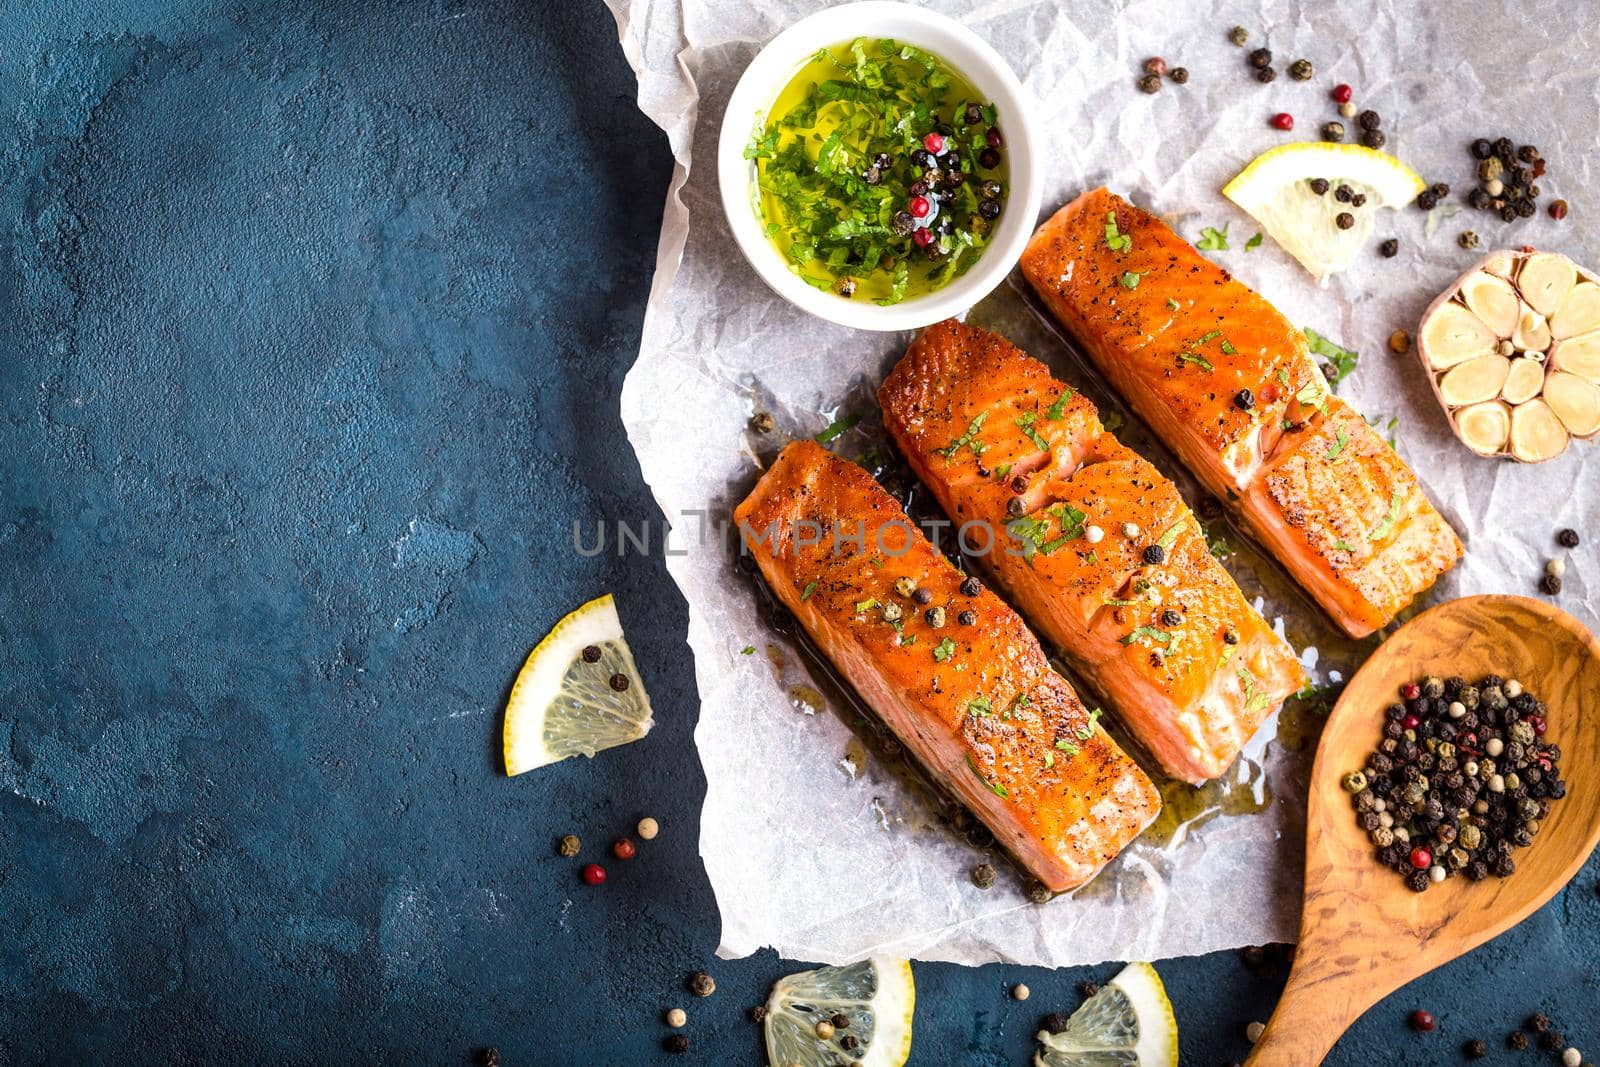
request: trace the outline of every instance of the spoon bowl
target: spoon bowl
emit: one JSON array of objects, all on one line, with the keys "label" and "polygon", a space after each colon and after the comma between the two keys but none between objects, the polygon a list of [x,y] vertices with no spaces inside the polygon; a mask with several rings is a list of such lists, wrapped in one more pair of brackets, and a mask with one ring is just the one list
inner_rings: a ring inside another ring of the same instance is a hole
[{"label": "spoon bowl", "polygon": [[[1560,891],[1583,865],[1600,837],[1600,642],[1573,617],[1549,604],[1523,597],[1488,595],[1451,600],[1416,617],[1391,636],[1353,676],[1328,718],[1314,762],[1309,793],[1304,905],[1295,963],[1282,998],[1250,1058],[1250,1064],[1316,1064],[1367,1008],[1413,979],[1461,955],[1519,923]],[[1517,680],[1548,706],[1546,741],[1559,745],[1568,793],[1551,807],[1531,845],[1514,851],[1515,873],[1475,882],[1458,875],[1417,894],[1375,858],[1375,848],[1358,822],[1342,777],[1365,766],[1382,737],[1384,708],[1396,700],[1400,686],[1427,676],[1479,678],[1489,674]]]}]

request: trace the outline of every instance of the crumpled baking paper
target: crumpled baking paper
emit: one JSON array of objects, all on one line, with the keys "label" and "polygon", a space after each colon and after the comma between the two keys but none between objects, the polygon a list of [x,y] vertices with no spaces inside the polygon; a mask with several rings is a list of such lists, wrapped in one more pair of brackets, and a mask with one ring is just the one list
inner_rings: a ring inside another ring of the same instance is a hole
[{"label": "crumpled baking paper", "polygon": [[[855,740],[856,716],[765,621],[754,582],[736,566],[733,537],[717,534],[771,452],[789,436],[817,433],[841,410],[867,417],[838,444],[859,447],[875,416],[870,394],[908,338],[851,331],[810,318],[767,291],[737,249],[725,224],[714,175],[717,128],[732,85],[763,42],[817,5],[799,0],[608,0],[639,83],[639,106],[667,132],[675,160],[639,357],[624,385],[621,413],[646,481],[675,529],[667,567],[685,595],[702,708],[695,737],[708,781],[700,847],[723,919],[721,954],[735,958],[770,945],[785,957],[841,963],[873,952],[973,964],[1002,960],[1054,966],[1189,954],[1294,937],[1299,900],[1304,785],[1317,714],[1295,703],[1263,727],[1225,788],[1178,796],[1165,832],[1139,841],[1083,891],[1038,906],[1007,871],[990,891],[976,889],[967,874],[984,856],[936,818],[932,805]],[[1524,466],[1471,456],[1454,438],[1413,355],[1395,356],[1385,344],[1394,328],[1412,329],[1432,297],[1481,254],[1456,244],[1461,230],[1476,229],[1485,249],[1535,243],[1600,267],[1600,189],[1595,175],[1600,24],[1567,4],[1463,5],[952,0],[932,5],[964,21],[1006,56],[1036,103],[1048,167],[1044,211],[1099,183],[1163,214],[1186,238],[1228,223],[1231,250],[1209,253],[1300,323],[1361,352],[1360,364],[1338,390],[1394,438],[1469,548],[1465,559],[1423,603],[1479,592],[1533,593],[1560,526],[1577,526],[1589,540],[1569,557],[1561,604],[1594,627],[1600,598],[1600,446],[1579,444],[1546,465]],[[1268,128],[1271,113],[1292,112],[1302,137],[1336,115],[1327,90],[1340,81],[1356,86],[1358,104],[1381,112],[1389,146],[1429,180],[1450,182],[1454,206],[1471,183],[1470,139],[1503,135],[1539,146],[1550,161],[1542,204],[1563,196],[1573,205],[1566,223],[1540,217],[1512,225],[1458,205],[1427,215],[1410,206],[1380,219],[1377,233],[1400,238],[1398,258],[1370,256],[1322,289],[1272,242],[1244,251],[1256,228],[1218,190],[1253,155],[1292,138]],[[1240,546],[1225,563],[1322,682],[1346,677],[1375,643],[1349,643],[1260,555]],[[1115,415],[1122,408],[1034,310],[1017,275],[970,316],[1004,331]],[[1226,34],[1237,23],[1274,51],[1278,81],[1258,84]],[[1155,54],[1190,70],[1190,82],[1147,97],[1134,87],[1142,60]],[[1131,418],[1121,434],[1199,498],[1169,456]],[[753,412],[773,413],[779,430],[760,438],[745,428]],[[1291,81],[1286,65],[1303,55],[1317,67],[1311,82]],[[1239,538],[1221,523],[1212,530],[1237,546]]]}]

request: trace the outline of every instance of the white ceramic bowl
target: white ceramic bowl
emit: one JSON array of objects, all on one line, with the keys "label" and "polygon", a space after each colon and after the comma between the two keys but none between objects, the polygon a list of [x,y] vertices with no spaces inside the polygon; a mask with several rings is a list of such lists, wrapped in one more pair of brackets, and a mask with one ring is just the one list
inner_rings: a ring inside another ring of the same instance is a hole
[{"label": "white ceramic bowl", "polygon": [[[867,0],[826,9],[801,20],[775,37],[753,60],[736,85],[723,118],[718,147],[718,175],[724,211],[741,250],[766,284],[795,306],[830,321],[855,328],[890,331],[918,328],[966,310],[993,290],[1016,264],[1037,220],[1042,191],[1038,155],[1039,143],[1029,102],[1012,70],[993,48],[955,20],[911,5],[883,0]],[[765,234],[753,197],[754,167],[743,155],[752,131],[794,74],[818,51],[859,37],[894,39],[923,48],[949,63],[998,109],[1009,169],[1009,187],[1004,211],[979,259],[960,277],[941,289],[888,306],[848,299],[811,286],[796,276]]]}]

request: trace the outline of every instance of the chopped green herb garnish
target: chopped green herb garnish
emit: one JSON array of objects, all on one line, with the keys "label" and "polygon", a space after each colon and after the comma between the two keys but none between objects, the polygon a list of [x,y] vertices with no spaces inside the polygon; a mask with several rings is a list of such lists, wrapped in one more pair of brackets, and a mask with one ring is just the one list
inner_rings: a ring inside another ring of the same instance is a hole
[{"label": "chopped green herb garnish", "polygon": [[1191,363],[1200,367],[1205,371],[1210,372],[1214,370],[1213,364],[1202,356],[1187,352],[1179,352],[1178,359],[1182,362]]},{"label": "chopped green herb garnish", "polygon": [[813,437],[818,444],[827,444],[858,424],[860,420],[860,414],[850,413],[835,420]]},{"label": "chopped green herb garnish", "polygon": [[1105,233],[1105,241],[1108,247],[1114,251],[1125,252],[1131,250],[1131,236],[1120,234],[1114,211],[1108,211],[1106,218]]},{"label": "chopped green herb garnish", "polygon": [[1277,370],[1275,376],[1278,382],[1285,386],[1289,386],[1289,378],[1286,368],[1280,366]]},{"label": "chopped green herb garnish", "polygon": [[1343,452],[1349,440],[1348,433],[1339,425],[1336,429],[1336,440],[1329,450],[1326,457],[1329,463],[1335,462]]},{"label": "chopped green herb garnish", "polygon": [[1236,349],[1225,337],[1220,344],[1220,348],[1223,353],[1227,355],[1236,354]]},{"label": "chopped green herb garnish", "polygon": [[966,757],[966,763],[973,773],[981,779],[992,792],[1001,797],[1008,798],[1009,794],[1006,788],[998,782],[990,782],[979,770],[969,753]]},{"label": "chopped green herb garnish", "polygon": [[1046,769],[1054,768],[1053,767],[1055,759],[1054,753],[1050,751],[1046,751],[1044,754],[1044,765]]},{"label": "chopped green herb garnish", "polygon": [[1172,310],[1178,310],[1180,307],[1179,303],[1174,299],[1169,297],[1167,300],[1167,306]]},{"label": "chopped green herb garnish", "polygon": [[1026,412],[1016,420],[1016,424],[1040,451],[1049,451],[1049,444],[1032,428],[1037,420],[1037,414],[1033,412]]},{"label": "chopped green herb garnish", "polygon": [[1116,409],[1101,411],[1101,420],[1104,430],[1114,433],[1123,427],[1125,420],[1123,413]]},{"label": "chopped green herb garnish", "polygon": [[1107,597],[1103,599],[1103,604],[1110,606],[1116,606],[1120,607],[1129,606],[1137,606],[1142,602],[1138,600],[1126,600]]},{"label": "chopped green herb garnish", "polygon": [[938,645],[933,649],[933,657],[936,662],[942,663],[950,659],[957,647],[954,641],[947,637],[940,641]]},{"label": "chopped green herb garnish", "polygon": [[1068,386],[1050,407],[1046,410],[1045,417],[1047,421],[1053,421],[1061,419],[1064,415],[1066,404],[1076,392]]},{"label": "chopped green herb garnish", "polygon": [[1247,252],[1253,250],[1258,247],[1263,243],[1263,233],[1258,231],[1245,243],[1244,248]]},{"label": "chopped green herb garnish", "polygon": [[917,643],[917,635],[913,634],[911,635],[905,635],[900,638],[900,645],[903,647],[908,647]]},{"label": "chopped green herb garnish", "polygon": [[877,605],[876,598],[868,598],[855,603],[855,612],[860,613],[869,610]]},{"label": "chopped green herb garnish", "polygon": [[1010,463],[998,465],[995,469],[995,474],[998,480],[1003,480],[1008,477],[1014,465]]},{"label": "chopped green herb garnish", "polygon": [[1007,710],[1006,715],[1008,718],[1014,712],[1030,705],[1031,700],[1026,693],[1019,692],[1014,698]]},{"label": "chopped green herb garnish", "polygon": [[800,597],[801,601],[806,601],[815,591],[818,586],[818,582],[814,580],[808,583],[804,588]]},{"label": "chopped green herb garnish", "polygon": [[1079,741],[1086,741],[1092,737],[1095,724],[1103,714],[1102,710],[1097,707],[1089,710],[1087,724],[1076,731],[1075,735]]},{"label": "chopped green herb garnish", "polygon": [[1295,399],[1302,405],[1324,409],[1326,404],[1326,395],[1321,385],[1316,379],[1305,385],[1296,395]]},{"label": "chopped green herb garnish", "polygon": [[1169,549],[1181,530],[1185,520],[1180,520],[1160,535],[1156,543],[1164,549]]},{"label": "chopped green herb garnish", "polygon": [[1326,360],[1334,369],[1335,373],[1330,376],[1330,385],[1336,385],[1352,372],[1359,357],[1357,352],[1341,347],[1327,338],[1308,328],[1303,330],[1312,352]]},{"label": "chopped green herb garnish", "polygon": [[1172,635],[1166,632],[1150,626],[1138,626],[1129,634],[1120,639],[1120,644],[1129,645],[1141,638],[1147,638],[1160,644],[1169,644],[1172,639]]},{"label": "chopped green herb garnish", "polygon": [[1055,742],[1054,747],[1058,750],[1062,751],[1070,757],[1078,754],[1080,750],[1078,745],[1069,740],[1063,739]]},{"label": "chopped green herb garnish", "polygon": [[992,706],[990,700],[985,697],[979,697],[969,701],[967,708],[970,715],[987,716],[992,714]]},{"label": "chopped green herb garnish", "polygon": [[1374,529],[1369,536],[1369,540],[1376,542],[1388,535],[1393,529],[1400,516],[1401,507],[1406,494],[1404,488],[1398,488],[1393,492],[1388,512],[1382,521]]},{"label": "chopped green herb garnish", "polygon": [[1396,439],[1396,433],[1398,425],[1398,416],[1390,416],[1385,424],[1382,416],[1367,418],[1368,424],[1375,428],[1382,427],[1386,435],[1387,442],[1392,449],[1397,448]]},{"label": "chopped green herb garnish", "polygon": [[754,646],[748,646],[748,645],[741,649],[741,654],[748,656],[754,654],[756,650]]},{"label": "chopped green herb garnish", "polygon": [[1140,272],[1126,271],[1118,279],[1120,285],[1129,290],[1133,290],[1137,288],[1141,279]]},{"label": "chopped green herb garnish", "polygon": [[1205,251],[1220,250],[1228,250],[1228,234],[1229,224],[1225,224],[1220,230],[1210,227],[1203,228],[1201,240],[1196,244],[1197,249]]},{"label": "chopped green herb garnish", "polygon": [[980,456],[988,447],[976,438],[988,416],[988,411],[983,411],[975,417],[964,434],[950,442],[944,449],[934,450],[948,461],[963,447],[969,447],[975,456]]},{"label": "chopped green herb garnish", "polygon": [[1244,689],[1246,712],[1253,712],[1265,706],[1271,697],[1266,693],[1256,693],[1255,688],[1255,680],[1252,673],[1245,667],[1241,666],[1237,672]]},{"label": "chopped green herb garnish", "polygon": [[1331,546],[1333,549],[1352,553],[1356,551],[1356,547],[1341,539],[1333,542]]}]

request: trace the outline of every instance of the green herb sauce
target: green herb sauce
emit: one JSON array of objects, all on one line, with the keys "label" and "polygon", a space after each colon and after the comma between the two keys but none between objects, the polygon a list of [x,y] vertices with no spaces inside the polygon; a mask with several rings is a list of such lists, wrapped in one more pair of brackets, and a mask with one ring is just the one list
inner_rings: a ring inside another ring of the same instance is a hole
[{"label": "green herb sauce", "polygon": [[[818,51],[782,89],[745,150],[754,167],[756,206],[768,235],[798,277],[820,289],[888,305],[937,290],[967,271],[983,252],[1009,186],[1006,149],[989,144],[989,130],[998,128],[996,111],[961,74],[927,51],[891,40],[862,38]],[[913,183],[928,184],[929,171],[914,164],[928,134],[941,133],[946,152],[933,158],[937,176],[927,194],[933,210],[912,228],[928,228],[935,238],[926,248],[917,245],[907,225]],[[992,181],[999,195],[985,198],[982,189]]]}]

